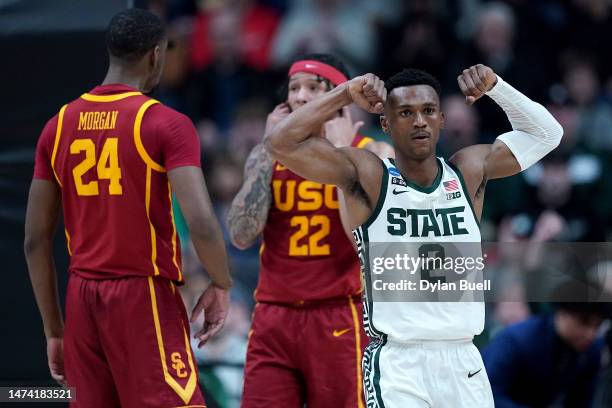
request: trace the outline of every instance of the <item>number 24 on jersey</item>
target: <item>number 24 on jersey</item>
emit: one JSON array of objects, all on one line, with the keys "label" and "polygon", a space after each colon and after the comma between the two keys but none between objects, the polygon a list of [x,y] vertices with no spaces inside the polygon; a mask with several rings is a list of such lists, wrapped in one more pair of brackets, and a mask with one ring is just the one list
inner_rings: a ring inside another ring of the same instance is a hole
[{"label": "number 24 on jersey", "polygon": [[85,184],[82,179],[84,174],[94,167],[97,169],[97,179],[106,179],[110,181],[107,192],[111,195],[122,195],[123,191],[120,182],[122,175],[118,160],[118,138],[107,138],[104,143],[99,158],[97,158],[96,151],[96,147],[92,139],[77,139],[72,142],[70,146],[70,153],[74,155],[85,152],[84,158],[72,171],[78,196],[95,196],[99,195],[99,184],[97,180],[92,180]]}]

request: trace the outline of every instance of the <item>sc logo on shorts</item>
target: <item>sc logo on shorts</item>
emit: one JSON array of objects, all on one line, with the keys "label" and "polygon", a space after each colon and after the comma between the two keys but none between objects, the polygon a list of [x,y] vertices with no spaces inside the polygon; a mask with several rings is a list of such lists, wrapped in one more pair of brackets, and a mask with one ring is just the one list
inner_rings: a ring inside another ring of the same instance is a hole
[{"label": "sc logo on shorts", "polygon": [[172,367],[176,372],[177,377],[182,378],[186,378],[188,375],[187,371],[185,370],[186,366],[184,362],[182,360],[180,353],[174,351],[171,355]]}]

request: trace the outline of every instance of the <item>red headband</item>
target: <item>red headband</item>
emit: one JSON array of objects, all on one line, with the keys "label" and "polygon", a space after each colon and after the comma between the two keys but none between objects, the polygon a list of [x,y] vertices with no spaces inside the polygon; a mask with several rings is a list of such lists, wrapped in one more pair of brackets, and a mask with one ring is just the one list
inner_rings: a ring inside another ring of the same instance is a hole
[{"label": "red headband", "polygon": [[328,80],[336,86],[344,82],[348,81],[347,77],[341,72],[335,68],[327,64],[314,60],[301,60],[294,63],[290,68],[288,76],[291,76],[298,72],[304,72],[318,75]]}]

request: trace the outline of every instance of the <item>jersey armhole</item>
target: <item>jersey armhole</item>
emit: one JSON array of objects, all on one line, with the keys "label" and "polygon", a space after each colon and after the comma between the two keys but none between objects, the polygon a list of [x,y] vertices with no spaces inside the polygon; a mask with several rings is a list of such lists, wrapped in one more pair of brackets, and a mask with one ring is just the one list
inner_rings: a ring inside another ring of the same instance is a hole
[{"label": "jersey armhole", "polygon": [[381,184],[379,195],[376,206],[373,211],[365,222],[361,226],[362,229],[367,229],[377,218],[383,206],[386,197],[388,185],[388,170],[386,165],[384,161],[377,157],[382,167],[383,171],[382,179]]},{"label": "jersey armhole", "polygon": [[55,161],[61,136],[64,115],[67,108],[68,104],[65,104],[60,110],[58,115],[58,119],[52,152],[51,159],[51,168],[57,182],[61,188],[63,186],[55,168]]},{"label": "jersey armhole", "polygon": [[464,179],[462,173],[459,168],[449,161],[445,160],[445,161],[449,166],[457,175],[462,186],[463,190],[466,195],[466,198],[469,204],[473,214],[475,221],[480,229],[480,221],[475,212],[474,206],[471,198],[469,189],[468,189]]},{"label": "jersey armhole", "polygon": [[153,105],[160,102],[154,99],[150,99],[143,104],[138,110],[134,124],[134,142],[139,155],[146,165],[154,170],[158,172],[166,172],[166,169],[161,165],[153,160],[147,152],[142,142],[141,135],[141,128],[142,122],[144,115],[148,109]]}]

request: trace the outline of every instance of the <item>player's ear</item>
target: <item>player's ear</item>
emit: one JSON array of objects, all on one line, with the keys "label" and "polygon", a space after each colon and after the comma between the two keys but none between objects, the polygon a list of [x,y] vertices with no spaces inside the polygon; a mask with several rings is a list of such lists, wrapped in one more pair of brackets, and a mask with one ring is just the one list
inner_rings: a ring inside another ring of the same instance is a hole
[{"label": "player's ear", "polygon": [[160,62],[161,56],[161,48],[159,44],[158,43],[151,51],[149,60],[149,64],[151,68],[153,68],[157,67]]},{"label": "player's ear", "polygon": [[445,115],[442,111],[440,114],[441,119],[440,124],[440,129],[444,129],[445,125]]},{"label": "player's ear", "polygon": [[389,133],[388,124],[386,116],[382,115],[379,118],[380,124],[382,129],[384,133]]}]

